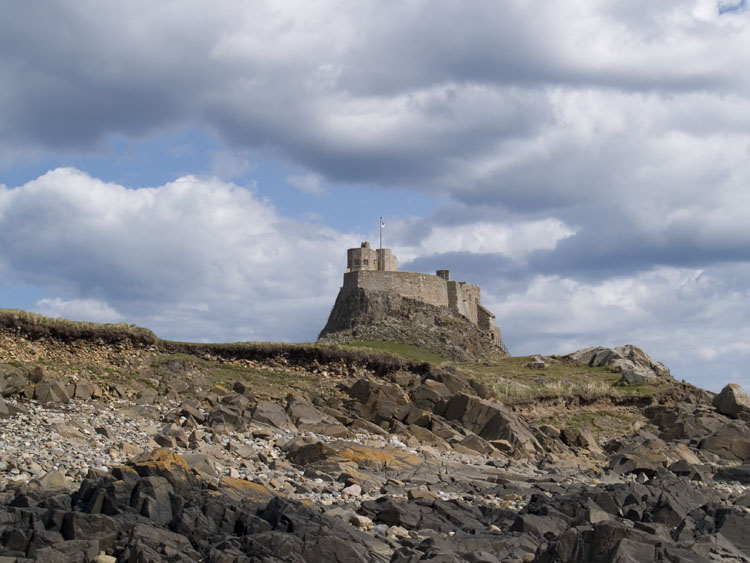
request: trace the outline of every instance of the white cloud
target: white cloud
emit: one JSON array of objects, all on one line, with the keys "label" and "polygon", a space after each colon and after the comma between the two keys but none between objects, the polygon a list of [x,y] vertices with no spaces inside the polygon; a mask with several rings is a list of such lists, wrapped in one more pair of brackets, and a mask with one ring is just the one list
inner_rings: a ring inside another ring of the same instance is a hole
[{"label": "white cloud", "polygon": [[[418,245],[396,245],[394,249],[399,259],[405,262],[420,257],[452,252],[464,252],[472,254],[499,254],[514,259],[519,259],[536,250],[552,250],[562,240],[575,234],[576,230],[555,219],[550,218],[536,221],[499,223],[480,221],[457,225],[442,225],[430,226],[426,234],[418,241]],[[405,225],[397,222],[393,225],[396,237],[403,236]],[[429,222],[423,221],[422,226],[427,227]]]},{"label": "white cloud", "polygon": [[95,299],[76,299],[66,300],[59,298],[47,298],[38,300],[34,305],[33,311],[40,314],[50,317],[63,317],[70,320],[83,321],[87,321],[99,323],[114,323],[123,321],[124,317],[106,303]]},{"label": "white cloud", "polygon": [[[21,283],[31,284],[66,297],[38,302],[38,309],[59,314],[118,315],[150,327],[163,337],[186,337],[201,334],[202,338],[226,340],[251,339],[313,339],[324,323],[341,280],[345,251],[359,236],[347,236],[323,226],[299,222],[280,216],[268,202],[256,198],[250,191],[223,181],[185,176],[158,188],[129,189],[92,178],[79,170],[56,169],[21,187],[0,190],[0,230],[3,234],[3,259],[0,271]],[[253,326],[249,333],[238,332],[237,326]]]},{"label": "white cloud", "polygon": [[664,362],[672,368],[674,377],[686,378],[699,385],[716,390],[735,378],[726,366],[743,364],[750,360],[750,329],[745,321],[750,314],[750,292],[747,285],[750,265],[738,270],[726,271],[719,267],[711,269],[657,268],[635,275],[618,277],[596,282],[586,282],[558,276],[538,276],[525,288],[502,295],[497,289],[483,287],[483,300],[494,313],[512,352],[519,355],[537,353],[568,353],[580,348],[598,345],[613,346],[630,343],[641,346],[656,359]]},{"label": "white cloud", "polygon": [[303,192],[315,195],[322,195],[327,192],[323,186],[324,179],[320,175],[314,174],[306,174],[302,175],[292,175],[287,178],[288,183]]}]

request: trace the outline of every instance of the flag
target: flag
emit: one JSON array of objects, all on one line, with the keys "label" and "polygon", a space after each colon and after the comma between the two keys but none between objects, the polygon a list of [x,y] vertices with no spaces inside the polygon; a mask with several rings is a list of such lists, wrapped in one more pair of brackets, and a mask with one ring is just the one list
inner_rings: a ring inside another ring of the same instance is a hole
[{"label": "flag", "polygon": [[385,225],[382,219],[381,220],[381,224],[380,225],[382,229],[383,227],[384,229]]}]

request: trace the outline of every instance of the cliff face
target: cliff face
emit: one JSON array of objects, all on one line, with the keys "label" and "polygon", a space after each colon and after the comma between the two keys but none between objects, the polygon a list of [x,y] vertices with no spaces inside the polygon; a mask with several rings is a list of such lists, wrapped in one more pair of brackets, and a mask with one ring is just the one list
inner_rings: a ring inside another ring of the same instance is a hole
[{"label": "cliff face", "polygon": [[454,314],[446,307],[433,305],[388,291],[376,291],[344,285],[340,291],[326,325],[320,334],[319,341],[340,344],[361,341],[392,341],[415,345],[451,359],[465,361],[487,358],[506,357],[508,354],[501,341],[494,343],[489,335],[461,315]]}]

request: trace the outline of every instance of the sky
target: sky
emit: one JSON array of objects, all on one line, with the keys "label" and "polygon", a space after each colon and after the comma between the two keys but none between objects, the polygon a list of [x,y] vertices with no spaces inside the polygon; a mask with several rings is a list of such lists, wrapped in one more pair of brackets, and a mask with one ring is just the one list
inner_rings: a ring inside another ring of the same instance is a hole
[{"label": "sky", "polygon": [[483,303],[494,312],[511,354],[566,354],[586,346],[636,344],[670,367],[674,376],[716,391],[732,380],[750,389],[750,34],[750,17],[745,0],[551,0],[541,3],[522,0],[202,1],[0,0],[0,306],[79,320],[132,323],[149,328],[162,338],[192,341],[315,341],[342,282],[347,248],[378,239],[379,217],[385,218],[384,241],[408,272],[450,268],[453,278],[481,285]]}]

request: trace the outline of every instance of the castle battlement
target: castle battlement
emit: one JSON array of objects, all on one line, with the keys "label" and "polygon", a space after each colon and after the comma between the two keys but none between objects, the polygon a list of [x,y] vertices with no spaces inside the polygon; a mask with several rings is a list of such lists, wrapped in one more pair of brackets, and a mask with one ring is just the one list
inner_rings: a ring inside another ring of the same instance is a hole
[{"label": "castle battlement", "polygon": [[469,283],[450,280],[450,270],[438,270],[435,275],[429,274],[397,271],[397,258],[387,249],[373,250],[368,242],[363,242],[360,247],[347,250],[347,265],[342,292],[347,293],[360,289],[369,292],[390,294],[439,307],[445,307],[454,314],[465,318],[490,337],[493,342],[501,344],[500,330],[495,325],[495,315],[481,305],[480,287]]}]

